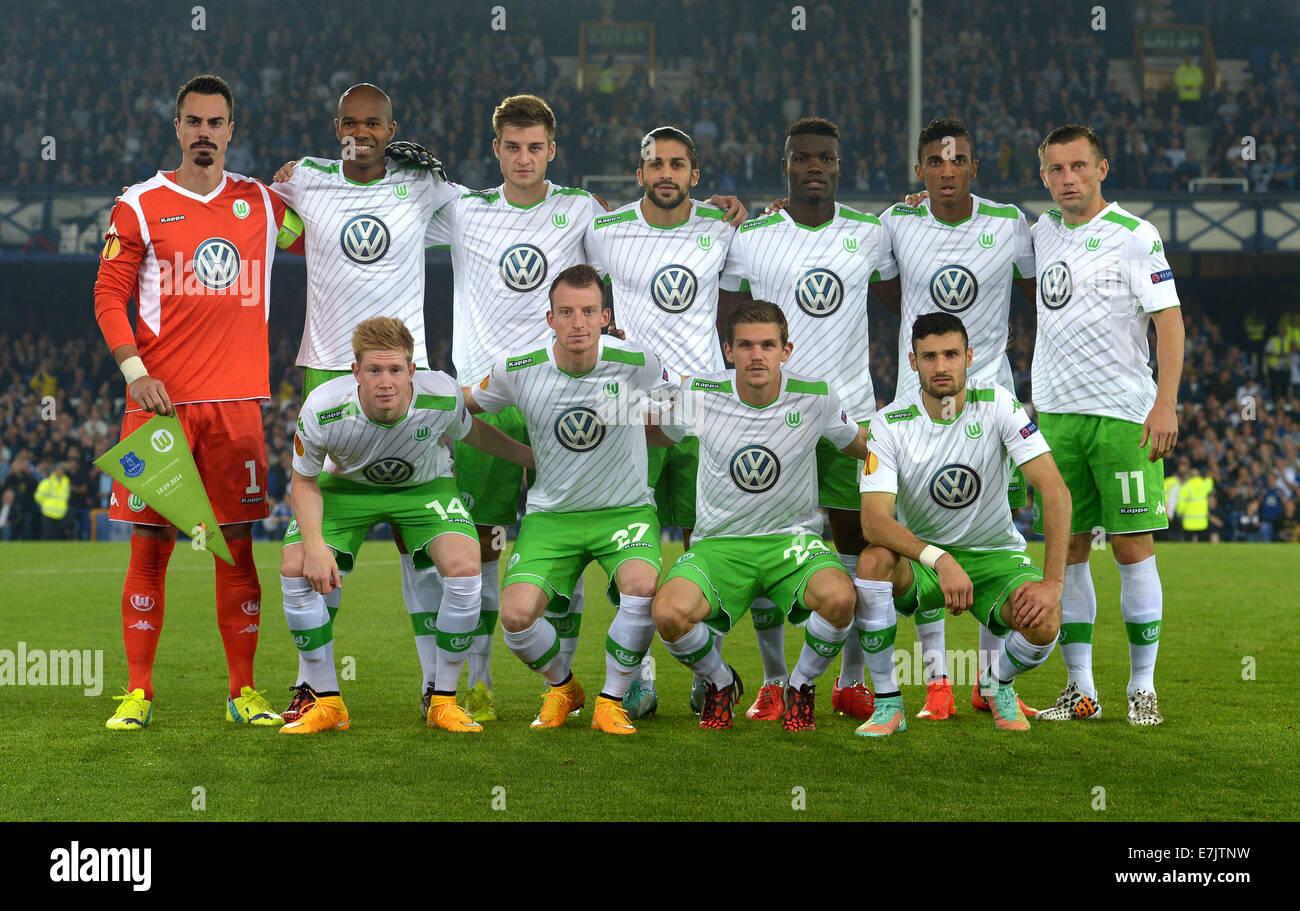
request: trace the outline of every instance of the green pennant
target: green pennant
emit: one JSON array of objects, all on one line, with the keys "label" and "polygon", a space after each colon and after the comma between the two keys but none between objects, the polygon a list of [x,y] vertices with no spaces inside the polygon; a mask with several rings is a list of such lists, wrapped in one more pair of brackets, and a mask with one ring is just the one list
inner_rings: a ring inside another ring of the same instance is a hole
[{"label": "green pennant", "polygon": [[122,484],[170,522],[229,564],[235,563],[221,532],[178,418],[156,415],[94,462],[96,466]]}]

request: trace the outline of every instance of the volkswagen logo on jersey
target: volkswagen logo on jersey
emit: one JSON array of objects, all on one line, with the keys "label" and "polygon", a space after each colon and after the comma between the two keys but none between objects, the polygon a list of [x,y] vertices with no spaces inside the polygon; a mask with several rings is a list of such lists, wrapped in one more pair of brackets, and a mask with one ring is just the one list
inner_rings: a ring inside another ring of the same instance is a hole
[{"label": "volkswagen logo on jersey", "polygon": [[680,313],[690,308],[694,301],[698,285],[696,276],[689,268],[679,265],[667,265],[656,271],[651,281],[651,296],[654,302],[660,309],[670,313]]},{"label": "volkswagen logo on jersey", "polygon": [[414,474],[414,467],[408,462],[402,459],[394,457],[386,457],[370,464],[363,471],[365,477],[373,483],[385,485],[393,485],[405,482]]},{"label": "volkswagen logo on jersey", "polygon": [[749,445],[737,451],[732,457],[730,463],[730,474],[733,481],[738,488],[747,493],[762,493],[771,489],[776,483],[780,474],[780,464],[775,454],[765,447],[757,445]]},{"label": "volkswagen logo on jersey", "polygon": [[811,317],[824,318],[839,310],[844,298],[843,282],[836,274],[826,269],[816,268],[806,271],[795,283],[795,299],[800,308]]},{"label": "volkswagen logo on jersey", "polygon": [[217,237],[204,240],[195,251],[193,262],[193,270],[196,277],[204,286],[212,290],[224,290],[234,284],[239,277],[241,265],[239,253],[234,244],[223,238]]},{"label": "volkswagen logo on jersey", "polygon": [[554,433],[557,440],[564,448],[574,452],[587,452],[599,446],[606,434],[606,426],[594,410],[580,405],[563,410],[554,423]]},{"label": "volkswagen logo on jersey", "polygon": [[368,265],[381,259],[388,251],[390,240],[389,230],[381,219],[372,215],[362,214],[349,219],[342,228],[340,235],[340,241],[343,252],[352,261],[361,265]]},{"label": "volkswagen logo on jersey", "polygon": [[530,292],[538,288],[544,281],[547,275],[548,263],[545,255],[538,247],[525,243],[510,246],[502,255],[499,262],[500,274],[507,287],[517,292]]},{"label": "volkswagen logo on jersey", "polygon": [[1044,305],[1050,309],[1056,310],[1061,308],[1068,303],[1072,295],[1072,276],[1068,265],[1063,261],[1058,261],[1050,264],[1041,272],[1038,284],[1039,293]]},{"label": "volkswagen logo on jersey", "polygon": [[953,463],[944,466],[935,473],[930,482],[930,492],[933,500],[940,506],[946,509],[958,509],[968,506],[976,500],[981,489],[981,482],[977,473],[967,465]]},{"label": "volkswagen logo on jersey", "polygon": [[932,276],[929,284],[931,297],[936,306],[948,313],[960,313],[970,308],[975,302],[978,291],[978,283],[973,273],[968,269],[959,265],[949,265],[939,268]]}]

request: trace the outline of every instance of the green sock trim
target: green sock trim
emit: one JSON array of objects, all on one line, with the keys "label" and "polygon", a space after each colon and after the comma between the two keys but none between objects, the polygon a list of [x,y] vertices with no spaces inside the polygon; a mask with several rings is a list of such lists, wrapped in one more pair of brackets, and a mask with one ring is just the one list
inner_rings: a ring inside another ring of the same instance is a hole
[{"label": "green sock trim", "polygon": [[1144,623],[1125,622],[1127,631],[1129,642],[1134,645],[1153,645],[1159,642],[1162,620],[1159,619]]},{"label": "green sock trim", "polygon": [[438,648],[451,653],[460,653],[468,651],[473,641],[474,636],[472,632],[452,633],[437,630],[436,635],[436,643]]},{"label": "green sock trim", "polygon": [[290,630],[294,642],[299,651],[311,651],[324,646],[332,641],[332,624],[327,624],[316,628],[305,630]]},{"label": "green sock trim", "polygon": [[822,657],[832,659],[840,653],[844,645],[843,641],[839,642],[834,642],[821,639],[815,636],[805,628],[805,640],[806,644]]},{"label": "green sock trim", "polygon": [[763,630],[781,627],[785,620],[784,614],[779,608],[774,607],[770,608],[755,608],[751,609],[752,622],[755,630]]},{"label": "green sock trim", "polygon": [[485,635],[490,636],[494,633],[497,625],[499,615],[499,611],[480,610],[479,624],[472,633],[476,636]]},{"label": "green sock trim", "polygon": [[568,639],[577,638],[580,632],[582,617],[581,613],[575,614],[567,613],[559,616],[547,617],[547,620],[555,627],[558,637]]},{"label": "green sock trim", "polygon": [[945,608],[940,607],[936,608],[916,611],[915,618],[915,622],[917,626],[943,620],[945,612]]},{"label": "green sock trim", "polygon": [[886,629],[873,631],[859,631],[859,640],[864,651],[870,654],[879,653],[894,645],[897,631],[897,624]]},{"label": "green sock trim", "polygon": [[1058,640],[1059,644],[1074,644],[1091,643],[1093,639],[1093,623],[1084,623],[1062,623]]},{"label": "green sock trim", "polygon": [[327,607],[329,617],[331,624],[339,610],[339,607]]},{"label": "green sock trim", "polygon": [[526,662],[531,669],[540,672],[558,653],[560,649],[560,641],[557,635],[544,654],[534,661],[530,662]]},{"label": "green sock trim", "polygon": [[436,624],[438,614],[435,612],[418,612],[410,614],[415,637],[434,635],[437,629]]},{"label": "green sock trim", "polygon": [[695,664],[704,658],[712,649],[714,645],[715,637],[714,633],[708,629],[708,637],[704,646],[695,652],[685,655],[677,655],[678,659],[684,664],[690,666]]},{"label": "green sock trim", "polygon": [[615,641],[612,637],[607,635],[605,643],[605,651],[616,663],[625,668],[631,668],[638,667],[646,652],[639,652],[625,648]]}]

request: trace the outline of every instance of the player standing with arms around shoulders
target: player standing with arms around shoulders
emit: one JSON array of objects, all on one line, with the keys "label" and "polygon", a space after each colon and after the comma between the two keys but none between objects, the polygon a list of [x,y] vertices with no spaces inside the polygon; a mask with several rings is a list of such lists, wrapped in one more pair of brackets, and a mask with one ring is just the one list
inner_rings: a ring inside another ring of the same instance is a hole
[{"label": "player standing with arms around shoulders", "polygon": [[618,608],[606,640],[606,678],[593,712],[592,728],[615,735],[636,733],[621,703],[655,635],[650,609],[661,564],[659,529],[646,480],[646,401],[671,396],[678,386],[645,346],[600,335],[610,319],[598,271],[582,263],[560,273],[551,285],[547,322],[556,336],[552,346],[502,356],[480,383],[463,391],[472,413],[520,408],[535,448],[538,476],[528,495],[528,510],[505,575],[501,610],[506,644],[516,656],[550,683],[533,729],[560,727],[585,704],[585,695],[568,662],[561,659],[559,632],[543,614],[551,601],[566,600],[588,563],[596,559],[611,579],[611,600]]},{"label": "player standing with arms around shoulders", "polygon": [[[896,614],[946,608],[955,615],[968,610],[1002,641],[998,656],[981,673],[977,686],[988,696],[997,729],[1027,731],[1029,726],[1012,686],[1016,675],[1043,663],[1053,649],[1058,633],[1071,500],[1042,435],[1009,390],[997,384],[967,387],[967,372],[973,353],[960,318],[943,312],[923,315],[913,323],[911,365],[918,375],[922,395],[893,401],[872,422],[870,450],[861,478],[863,530],[872,543],[859,562],[857,624],[876,688],[875,714],[855,732],[864,736],[887,736],[907,728],[893,660]],[[1009,457],[1021,467],[1039,494],[1046,527],[1045,572],[1032,564],[1005,498]]]},{"label": "player standing with arms around shoulders", "polygon": [[[547,166],[556,154],[556,119],[547,102],[533,94],[505,97],[493,112],[493,150],[499,161],[503,183],[490,191],[455,186],[458,195],[428,222],[425,245],[450,247],[454,274],[452,355],[460,382],[476,382],[491,371],[497,358],[510,351],[530,351],[545,345],[552,339],[545,318],[551,279],[571,266],[586,262],[585,225],[606,208],[586,190],[557,186],[546,179]],[[477,721],[497,719],[490,663],[492,640],[500,614],[499,560],[505,541],[504,529],[517,522],[519,492],[525,476],[521,467],[457,444],[454,465],[462,496],[475,518],[481,546],[483,611],[470,653],[465,707]],[[571,664],[577,645],[582,613],[583,587],[580,576],[568,602],[557,602],[550,618],[559,632],[561,664]],[[524,416],[516,407],[480,418],[517,440],[528,440]]]},{"label": "player standing with arms around shoulders", "polygon": [[[979,171],[972,137],[965,124],[953,119],[935,119],[922,130],[917,145],[916,176],[925,183],[927,197],[913,206],[898,204],[880,214],[886,237],[881,274],[890,278],[872,286],[887,308],[900,315],[896,400],[916,399],[919,394],[918,373],[908,366],[911,348],[910,327],[924,313],[944,312],[959,316],[969,333],[974,360],[969,371],[970,382],[982,385],[998,384],[1015,393],[1014,378],[1006,352],[1013,285],[1021,290],[1027,302],[1035,299],[1035,262],[1030,228],[1022,212],[1015,205],[1004,205],[973,195],[970,184]],[[945,620],[941,606],[916,612],[917,633],[923,648],[927,689],[926,703],[916,717],[933,721],[954,717],[956,708],[947,674]],[[979,670],[1002,650],[1002,644],[989,627],[979,625]],[[1020,469],[1013,467],[1008,495],[1012,510],[1026,506],[1027,494]],[[989,703],[974,686],[970,701],[976,710],[989,711]],[[1037,711],[1022,704],[1022,710],[1031,718]]]},{"label": "player standing with arms around shoulders", "polygon": [[806,622],[804,647],[784,691],[783,729],[794,732],[815,730],[815,682],[839,652],[853,628],[854,584],[839,560],[819,536],[821,521],[817,506],[817,443],[824,437],[852,459],[866,458],[868,430],[850,421],[833,389],[824,381],[787,374],[781,368],[793,351],[782,309],[767,301],[750,301],[731,311],[727,325],[726,357],[737,365],[734,370],[685,379],[674,413],[681,417],[662,431],[675,440],[693,431],[699,440],[698,519],[693,543],[669,572],[654,601],[655,625],[669,652],[706,682],[699,727],[714,730],[731,727],[733,702],[744,692],[739,678],[720,656],[721,639],[760,596],[767,598],[794,622]]},{"label": "player standing with arms around shoulders", "polygon": [[[755,297],[777,303],[788,318],[790,335],[801,340],[786,366],[798,374],[825,378],[840,395],[850,421],[866,426],[876,407],[869,366],[868,284],[879,277],[877,270],[883,230],[879,219],[836,202],[840,165],[839,128],[820,116],[797,120],[788,130],[780,169],[788,184],[788,203],[780,212],[750,220],[737,229],[720,282],[724,292],[737,292],[735,302],[724,297],[724,308]],[[866,543],[861,535],[857,462],[839,451],[828,439],[817,443],[818,501],[829,516],[833,542],[846,571],[853,574]],[[757,720],[779,720],[784,710],[784,689],[788,676],[785,653],[784,614],[769,601],[761,599],[751,609],[764,668],[764,685],[745,717]],[[832,690],[832,708],[862,719],[871,717],[874,697],[865,685],[865,655],[856,641],[849,641],[842,652],[842,671]]]},{"label": "player standing with arms around shoulders", "polygon": [[315,389],[304,403],[295,444],[291,497],[295,516],[281,550],[281,579],[286,620],[306,670],[304,682],[317,697],[305,706],[299,719],[285,724],[281,733],[302,734],[347,729],[350,719],[341,698],[333,658],[333,620],[323,597],[341,584],[341,572],[351,571],[365,536],[376,523],[389,522],[409,550],[417,571],[436,564],[445,584],[434,631],[437,651],[426,719],[429,726],[457,732],[481,732],[482,728],[455,703],[455,691],[479,612],[478,543],[468,511],[461,502],[444,436],[531,466],[529,449],[469,415],[457,383],[440,371],[417,371],[413,361],[414,339],[400,320],[375,316],[358,324],[353,333],[353,375],[330,380]]},{"label": "player standing with arms around shoulders", "polygon": [[[429,368],[424,321],[425,281],[424,229],[432,214],[459,194],[445,179],[435,161],[426,158],[429,167],[387,158],[385,152],[397,129],[390,97],[375,85],[362,83],[345,90],[339,98],[334,126],[342,157],[334,160],[306,157],[281,168],[272,187],[297,213],[295,231],[304,233],[308,280],[305,327],[296,363],[304,368],[303,399],[333,377],[351,376],[352,348],[351,328],[366,317],[382,313],[402,320],[414,337],[414,361],[418,367]],[[442,592],[432,571],[419,572],[403,542],[394,536],[401,556],[403,597],[411,618],[423,676],[421,714],[427,716],[439,653],[433,630]],[[315,697],[306,682],[307,664],[300,652],[298,682],[284,718],[292,723]],[[336,587],[325,595],[331,620],[339,608],[342,590]]]},{"label": "player standing with arms around shoulders", "polygon": [[[260,403],[269,399],[267,326],[271,269],[277,243],[287,246],[293,240],[280,230],[287,211],[284,203],[257,180],[223,171],[225,151],[233,136],[233,94],[220,77],[201,74],[178,91],[174,127],[183,155],[181,166],[126,189],[112,213],[94,292],[96,320],[128,384],[123,439],[155,414],[176,415],[186,433],[200,475],[234,559],[233,567],[214,557],[218,622],[226,654],[230,683],[225,715],[228,721],[273,726],[283,722],[254,686],[253,669],[260,615],[261,589],[252,555],[251,524],[266,517],[266,456]],[[110,518],[133,522],[130,557],[121,604],[129,683],[117,712],[106,722],[110,730],[140,730],[152,716],[152,670],[164,613],[166,571],[178,529],[115,482],[111,501]],[[138,305],[136,329],[130,326],[126,304],[134,296]]]},{"label": "player standing with arms around shoulders", "polygon": [[[1059,208],[1043,213],[1033,230],[1037,269],[1037,328],[1032,370],[1033,396],[1043,434],[1052,445],[1075,505],[1062,605],[1062,652],[1068,671],[1067,686],[1055,704],[1038,715],[1039,721],[1100,717],[1100,706],[1092,674],[1092,630],[1097,608],[1089,564],[1093,536],[1099,529],[1109,536],[1120,578],[1120,607],[1128,634],[1131,672],[1127,690],[1129,723],[1145,727],[1162,723],[1153,680],[1163,613],[1163,590],[1156,566],[1153,532],[1169,525],[1163,497],[1163,457],[1172,453],[1178,437],[1176,408],[1185,340],[1180,304],[1158,230],[1150,223],[1103,199],[1100,186],[1109,172],[1100,139],[1090,127],[1074,124],[1053,129],[1039,146],[1040,176]],[[1156,327],[1158,382],[1151,375],[1147,330]]]}]

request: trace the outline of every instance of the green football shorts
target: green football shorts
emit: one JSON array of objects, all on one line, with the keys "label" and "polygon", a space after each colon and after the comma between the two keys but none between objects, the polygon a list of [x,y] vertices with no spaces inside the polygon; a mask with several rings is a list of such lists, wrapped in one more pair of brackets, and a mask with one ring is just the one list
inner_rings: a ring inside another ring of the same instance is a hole
[{"label": "green football shorts", "polygon": [[659,571],[662,565],[660,530],[653,506],[640,506],[564,513],[538,512],[526,514],[522,521],[518,539],[502,580],[502,589],[516,582],[530,582],[544,589],[550,597],[552,611],[565,612],[577,581],[588,564],[597,560],[609,577],[608,593],[612,603],[617,604],[615,581],[618,567],[628,560],[643,560]]},{"label": "green football shorts", "polygon": [[[1141,448],[1142,424],[1113,418],[1093,415],[1040,413],[1038,423],[1071,496],[1073,508],[1071,533],[1090,533],[1099,527],[1109,534],[1141,533],[1168,528],[1168,520],[1163,493],[1163,460],[1148,462],[1149,444]],[[1042,533],[1042,521],[1039,504],[1035,501],[1033,529]]]},{"label": "green football shorts", "polygon": [[[978,551],[945,547],[966,573],[972,582],[974,595],[970,611],[981,624],[1000,637],[1009,633],[1012,629],[1001,620],[1000,609],[1009,596],[1024,582],[1043,580],[1043,572],[1025,553],[1016,551]],[[910,560],[914,582],[905,594],[894,599],[896,611],[905,616],[911,616],[919,611],[944,610],[945,602],[936,571]]]},{"label": "green football shorts", "polygon": [[693,529],[696,521],[696,489],[699,455],[699,437],[688,436],[672,447],[648,447],[648,485],[653,488],[660,526]]},{"label": "green football shorts", "polygon": [[687,579],[700,588],[712,609],[704,622],[724,635],[742,618],[757,597],[767,597],[796,625],[806,622],[810,614],[803,600],[805,586],[813,574],[822,569],[834,569],[847,576],[837,554],[821,538],[810,535],[777,534],[756,536],[709,538],[696,543],[675,562],[663,582],[676,577]]},{"label": "green football shorts", "polygon": [[[475,523],[481,526],[512,526],[518,519],[518,503],[521,484],[526,469],[515,463],[493,457],[461,441],[454,443],[454,471],[462,499],[473,515]],[[475,417],[496,427],[515,440],[530,445],[529,437],[523,413],[517,408],[505,408],[500,414],[483,413]]]},{"label": "green football shorts", "polygon": [[[859,479],[862,468],[861,461],[846,455],[825,438],[819,438],[816,451],[818,482],[818,503],[821,507],[859,511],[861,507],[861,495],[859,489]],[[869,427],[869,421],[859,422],[859,426]]]},{"label": "green football shorts", "polygon": [[[374,525],[385,522],[393,526],[410,553],[416,569],[426,569],[434,565],[427,547],[435,537],[447,533],[461,534],[478,541],[473,521],[460,498],[456,482],[450,477],[438,478],[425,484],[391,488],[359,484],[322,473],[317,478],[324,500],[322,526],[324,540],[336,553],[336,559],[340,572],[350,572],[367,534]],[[296,518],[286,531],[283,546],[300,543],[302,539]]]}]

